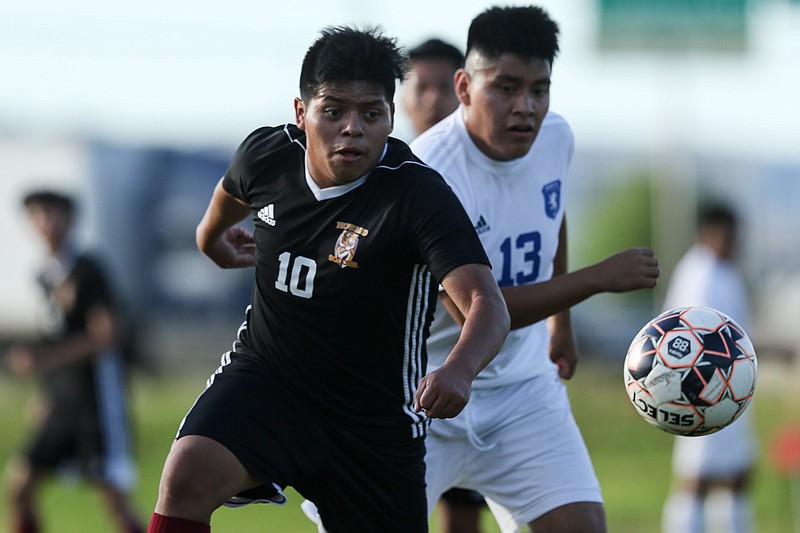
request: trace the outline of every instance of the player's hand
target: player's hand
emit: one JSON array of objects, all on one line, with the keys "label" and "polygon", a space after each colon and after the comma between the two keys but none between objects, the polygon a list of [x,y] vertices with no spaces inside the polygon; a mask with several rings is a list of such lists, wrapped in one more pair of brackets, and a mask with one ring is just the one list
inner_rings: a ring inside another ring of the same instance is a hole
[{"label": "player's hand", "polygon": [[469,399],[473,376],[456,368],[452,365],[445,365],[428,374],[421,379],[415,395],[414,412],[424,411],[428,418],[453,418],[463,410]]},{"label": "player's hand", "polygon": [[9,369],[15,374],[22,376],[27,376],[36,372],[36,357],[33,351],[29,347],[21,345],[16,345],[11,348],[8,353],[6,359],[6,363]]},{"label": "player's hand", "polygon": [[651,288],[656,285],[660,272],[657,259],[651,248],[631,248],[613,255],[596,265],[595,274],[601,282],[606,292],[625,292],[645,288]]},{"label": "player's hand", "polygon": [[214,243],[214,245],[207,250],[206,254],[219,266],[225,268],[242,268],[254,266],[255,262],[255,245],[253,235],[247,229],[237,226],[233,226],[225,231],[222,237]]},{"label": "player's hand", "polygon": [[557,328],[551,332],[550,340],[549,353],[550,358],[558,367],[559,377],[566,380],[571,379],[575,372],[578,363],[579,355],[575,338],[572,332],[571,328]]}]

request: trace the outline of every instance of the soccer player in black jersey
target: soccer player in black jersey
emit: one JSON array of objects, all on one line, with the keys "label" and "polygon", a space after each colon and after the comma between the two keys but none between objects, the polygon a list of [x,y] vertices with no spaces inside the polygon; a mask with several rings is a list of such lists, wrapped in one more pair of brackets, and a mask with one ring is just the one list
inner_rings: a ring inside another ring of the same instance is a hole
[{"label": "soccer player in black jersey", "polygon": [[[326,29],[305,55],[300,76],[300,98],[294,102],[296,124],[256,130],[239,146],[197,229],[198,248],[222,268],[256,266],[253,298],[234,344],[183,422],[165,465],[149,532],[208,532],[211,515],[221,505],[236,506],[255,501],[284,502],[282,487],[291,486],[316,503],[328,532],[427,532],[424,450],[427,417],[454,417],[467,402],[473,377],[495,356],[509,328],[508,314],[475,232],[457,200],[438,174],[418,160],[403,142],[389,137],[393,124],[395,82],[403,78],[406,61],[394,41],[375,31],[341,27]],[[426,375],[425,341],[440,283],[467,317],[462,335],[443,368]],[[235,225],[249,215],[255,221],[253,234]]]},{"label": "soccer player in black jersey", "polygon": [[15,345],[10,349],[6,363],[14,373],[22,376],[35,375],[41,380],[44,403],[43,415],[24,452],[10,462],[8,472],[10,511],[10,533],[38,533],[41,529],[38,497],[47,478],[63,467],[77,466],[80,474],[98,488],[120,531],[126,533],[140,533],[143,528],[127,497],[136,475],[132,460],[123,357],[118,347],[119,313],[110,282],[98,259],[77,248],[70,237],[76,209],[71,197],[52,190],[38,190],[26,194],[23,202],[32,225],[47,245],[48,255],[38,279],[49,304],[47,318],[41,321],[43,339],[41,343]]}]

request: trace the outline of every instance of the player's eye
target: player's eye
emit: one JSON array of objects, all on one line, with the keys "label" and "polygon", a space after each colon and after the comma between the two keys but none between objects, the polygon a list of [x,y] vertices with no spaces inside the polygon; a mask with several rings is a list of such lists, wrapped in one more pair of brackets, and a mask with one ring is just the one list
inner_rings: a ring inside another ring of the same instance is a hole
[{"label": "player's eye", "polygon": [[532,94],[536,97],[541,97],[545,96],[549,94],[549,87],[547,86],[541,86],[537,87],[533,87]]},{"label": "player's eye", "polygon": [[327,108],[322,112],[329,117],[334,118],[339,118],[342,114],[341,110],[337,108]]}]

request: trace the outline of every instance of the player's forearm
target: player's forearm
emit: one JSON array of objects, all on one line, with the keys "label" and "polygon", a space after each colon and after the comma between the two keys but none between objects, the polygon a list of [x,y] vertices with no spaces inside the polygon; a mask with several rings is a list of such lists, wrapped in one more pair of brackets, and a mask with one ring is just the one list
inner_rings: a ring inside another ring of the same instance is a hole
[{"label": "player's forearm", "polygon": [[445,362],[446,365],[457,365],[465,370],[473,378],[494,358],[501,347],[509,331],[510,321],[507,309],[502,299],[488,295],[475,297],[471,304],[461,331],[459,339]]},{"label": "player's forearm", "polygon": [[528,285],[513,287],[506,287],[502,289],[503,296],[506,302],[511,319],[511,330],[525,327],[562,312],[604,290],[592,272],[591,266],[583,269],[556,277],[544,282]]},{"label": "player's forearm", "polygon": [[221,179],[214,191],[210,202],[201,220],[196,229],[196,243],[200,251],[220,266],[227,267],[230,259],[230,251],[227,245],[223,240],[226,231],[247,216],[250,211],[250,207],[240,202],[228,194],[222,186]]},{"label": "player's forearm", "polygon": [[43,348],[36,357],[35,368],[36,372],[45,372],[93,358],[106,346],[101,343],[99,343],[89,335],[85,333],[79,333],[68,337],[56,344]]},{"label": "player's forearm", "polygon": [[219,254],[217,249],[222,242],[222,238],[226,231],[240,220],[242,217],[231,215],[230,210],[216,202],[212,201],[208,207],[196,230],[196,243],[200,251],[216,262]]}]

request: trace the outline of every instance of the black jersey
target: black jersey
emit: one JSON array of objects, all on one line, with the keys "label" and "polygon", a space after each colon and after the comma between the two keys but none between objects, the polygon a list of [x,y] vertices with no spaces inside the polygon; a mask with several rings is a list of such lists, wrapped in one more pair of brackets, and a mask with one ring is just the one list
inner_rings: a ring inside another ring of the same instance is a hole
[{"label": "black jersey", "polygon": [[[100,306],[113,310],[115,305],[114,298],[103,270],[98,261],[89,254],[71,255],[67,253],[61,256],[63,274],[58,274],[59,267],[54,268],[55,262],[37,278],[49,299],[49,320],[45,321],[43,333],[46,342],[58,343],[73,334],[87,331],[87,315],[93,307]],[[77,408],[82,404],[92,406],[96,403],[96,387],[99,377],[99,366],[96,358],[92,357],[59,367],[45,374],[44,379],[47,391],[55,404],[70,404]]]},{"label": "black jersey", "polygon": [[[43,375],[44,392],[48,398],[47,409],[39,427],[27,447],[26,454],[31,465],[38,469],[47,470],[66,462],[77,463],[84,474],[122,490],[128,490],[135,478],[130,455],[130,434],[124,364],[121,356],[115,349],[108,349],[91,357],[55,367]],[[89,255],[75,255],[64,252],[52,260],[38,279],[50,302],[48,319],[42,321],[44,340],[53,344],[61,342],[72,335],[87,332],[87,319],[92,309],[101,306],[114,312],[115,302],[110,285],[99,262]]]},{"label": "black jersey", "polygon": [[224,190],[253,206],[256,249],[256,273],[252,303],[245,326],[241,327],[237,351],[254,357],[316,411],[341,421],[357,431],[399,429],[416,437],[424,434],[423,416],[412,411],[414,392],[426,366],[425,342],[438,294],[436,283],[449,271],[466,263],[489,263],[476,234],[456,197],[438,174],[415,157],[404,142],[389,138],[381,161],[369,175],[354,183],[320,190],[306,172],[305,132],[292,125],[255,130],[238,148],[223,179]]}]

